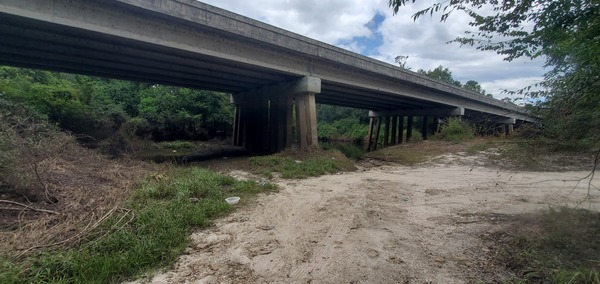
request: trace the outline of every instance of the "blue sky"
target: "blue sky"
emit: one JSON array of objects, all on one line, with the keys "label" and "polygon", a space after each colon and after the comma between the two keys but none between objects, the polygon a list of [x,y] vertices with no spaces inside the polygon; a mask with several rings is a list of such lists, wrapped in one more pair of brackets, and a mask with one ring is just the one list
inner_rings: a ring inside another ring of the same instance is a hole
[{"label": "blue sky", "polygon": [[446,44],[450,40],[462,35],[465,30],[469,28],[467,16],[458,12],[451,15],[447,22],[439,23],[439,16],[421,18],[415,21],[410,16],[432,2],[421,1],[402,8],[397,15],[392,15],[392,9],[387,6],[388,0],[257,0],[249,1],[227,0],[202,0],[206,3],[318,40],[392,64],[396,64],[394,60],[397,55],[408,56],[407,65],[414,71],[419,69],[430,70],[440,65],[447,67],[453,72],[453,77],[463,83],[469,80],[477,80],[488,93],[492,93],[497,99],[508,96],[501,93],[503,89],[515,90],[540,81],[544,73],[542,60],[532,61],[525,59],[509,62],[504,61],[502,57],[492,52],[477,51],[472,47],[461,47],[456,44]]},{"label": "blue sky", "polygon": [[378,12],[372,17],[372,19],[364,25],[370,32],[370,34],[366,36],[355,36],[350,39],[342,39],[335,43],[336,46],[342,47],[367,56],[374,56],[378,55],[378,48],[383,45],[384,41],[383,34],[378,30],[385,19],[385,17],[382,13]]}]

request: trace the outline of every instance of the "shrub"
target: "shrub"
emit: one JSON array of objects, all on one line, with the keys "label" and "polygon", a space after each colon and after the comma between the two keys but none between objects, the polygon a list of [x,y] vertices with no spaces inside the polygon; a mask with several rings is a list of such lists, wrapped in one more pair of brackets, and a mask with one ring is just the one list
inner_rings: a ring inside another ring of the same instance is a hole
[{"label": "shrub", "polygon": [[55,153],[62,149],[65,144],[71,141],[66,134],[60,132],[55,125],[50,124],[38,113],[27,107],[0,99],[0,185],[6,185],[15,189],[20,193],[34,200],[38,197],[42,197],[41,193],[45,193],[46,199],[50,198],[49,194],[42,181],[40,175],[43,170],[38,164],[51,157]]},{"label": "shrub", "polygon": [[233,210],[234,207],[227,205],[223,198],[234,195],[242,197],[242,205],[256,193],[276,190],[276,186],[266,183],[257,183],[253,181],[240,181],[196,167],[173,169],[165,173],[157,175],[143,183],[126,205],[127,209],[121,209],[129,214],[124,215],[116,214],[107,219],[94,230],[87,241],[79,246],[65,250],[46,252],[21,260],[5,261],[0,256],[0,283],[120,283],[153,268],[167,266],[176,261],[190,241],[189,236],[193,228],[208,227],[213,219]]},{"label": "shrub", "polygon": [[335,150],[316,150],[315,152],[293,151],[289,151],[267,156],[250,157],[251,171],[268,177],[272,177],[272,172],[280,172],[282,178],[290,179],[303,178],[314,176],[318,176],[339,171],[348,171],[355,170],[353,163],[339,151]]},{"label": "shrub", "polygon": [[330,123],[324,122],[319,123],[318,128],[319,138],[326,138],[336,140],[363,141],[368,133],[368,125],[361,123],[352,118],[343,118],[338,120],[337,120]]},{"label": "shrub", "polygon": [[471,139],[475,137],[474,131],[471,125],[466,122],[460,120],[456,118],[450,118],[446,124],[441,127],[441,131],[435,137],[440,140],[458,142]]},{"label": "shrub", "polygon": [[[413,129],[412,132],[412,137],[406,142],[413,143],[419,143],[423,141],[423,137],[420,131]],[[406,129],[404,132],[405,138],[406,136]]]}]

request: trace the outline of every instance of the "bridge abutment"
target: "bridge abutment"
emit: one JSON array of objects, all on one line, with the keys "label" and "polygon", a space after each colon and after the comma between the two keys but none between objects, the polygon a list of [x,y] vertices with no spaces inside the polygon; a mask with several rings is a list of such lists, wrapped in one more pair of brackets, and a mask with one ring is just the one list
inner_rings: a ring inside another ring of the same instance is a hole
[{"label": "bridge abutment", "polygon": [[[321,92],[321,80],[313,77],[302,77],[302,78],[262,87],[231,95],[235,108],[235,113],[233,129],[233,145],[241,146],[258,153],[273,153],[291,147],[295,141],[299,148],[307,148],[318,143],[315,95]],[[293,134],[294,122],[296,130]],[[295,122],[293,115],[295,111]]]}]

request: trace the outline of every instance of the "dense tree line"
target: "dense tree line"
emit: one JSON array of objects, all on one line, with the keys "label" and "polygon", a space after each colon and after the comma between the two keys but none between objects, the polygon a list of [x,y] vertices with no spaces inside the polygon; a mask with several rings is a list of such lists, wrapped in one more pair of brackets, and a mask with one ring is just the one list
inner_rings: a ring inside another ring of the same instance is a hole
[{"label": "dense tree line", "polygon": [[[96,142],[108,139],[119,138],[115,143],[123,143],[122,136],[159,141],[186,140],[204,140],[217,137],[222,138],[229,136],[233,119],[233,109],[226,94],[160,85],[21,68],[0,66],[0,100],[27,107],[39,116],[76,135],[80,141],[94,146]],[[317,105],[318,125],[319,138],[326,139],[356,141],[363,141],[367,135],[369,119],[367,110],[327,105]],[[418,72],[439,80],[460,85],[458,81],[454,80],[449,69],[441,66],[429,71],[419,70]],[[472,90],[484,93],[478,83],[474,82]],[[463,86],[469,89],[471,80]]]},{"label": "dense tree line", "polygon": [[358,142],[363,140],[367,136],[369,120],[368,114],[368,110],[364,110],[337,106],[319,104],[317,107],[318,133],[321,139],[329,139],[355,141]]},{"label": "dense tree line", "polygon": [[11,67],[0,67],[0,100],[21,104],[34,110],[42,116],[62,128],[80,136],[101,139],[109,138],[117,132],[125,130],[138,137],[158,141],[185,139],[186,140],[201,140],[226,136],[231,128],[233,111],[226,94],[175,87],[86,76]]}]

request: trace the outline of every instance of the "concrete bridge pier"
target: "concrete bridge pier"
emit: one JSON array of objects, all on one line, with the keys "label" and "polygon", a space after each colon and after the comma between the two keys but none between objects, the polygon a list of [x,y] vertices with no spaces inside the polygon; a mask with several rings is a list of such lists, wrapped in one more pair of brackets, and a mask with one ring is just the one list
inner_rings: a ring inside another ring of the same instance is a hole
[{"label": "concrete bridge pier", "polygon": [[398,132],[398,144],[402,144],[404,140],[404,120],[405,120],[404,116],[400,115],[399,117]]},{"label": "concrete bridge pier", "polygon": [[514,124],[516,123],[516,119],[512,118],[509,118],[502,121],[502,122],[504,125],[505,131],[505,135],[508,136],[512,135],[512,134],[514,130]]},{"label": "concrete bridge pier", "polygon": [[422,134],[422,138],[423,140],[427,140],[428,138],[428,134],[429,130],[428,125],[428,116],[422,116],[422,128],[421,132]]},{"label": "concrete bridge pier", "polygon": [[512,134],[514,130],[514,124],[506,124],[505,127],[506,125],[506,130],[505,134],[508,136],[512,135]]},{"label": "concrete bridge pier", "polygon": [[412,138],[412,133],[414,121],[414,117],[411,115],[410,114],[407,118],[406,136],[406,142],[410,142],[410,141]]},{"label": "concrete bridge pier", "polygon": [[[403,110],[393,111],[369,111],[370,121],[367,151],[376,151],[379,144],[381,123],[385,121],[384,128],[382,146],[385,147],[392,145],[400,144],[411,139],[415,116],[422,116],[422,121],[421,130],[423,139],[427,140],[431,130],[428,117],[433,116],[433,133],[439,132],[439,116],[460,116],[464,115],[464,108],[458,107],[454,108],[434,109]],[[404,140],[404,117],[407,117],[406,133],[406,137]]]},{"label": "concrete bridge pier", "polygon": [[[233,127],[233,145],[241,146],[258,153],[274,153],[290,147],[295,141],[299,148],[307,148],[318,143],[315,95],[321,91],[321,79],[312,77],[302,77],[302,78],[262,87],[239,93],[232,94],[232,102],[235,106],[235,113]],[[292,133],[295,122],[296,133]],[[296,116],[294,121],[293,114],[295,109]]]}]

